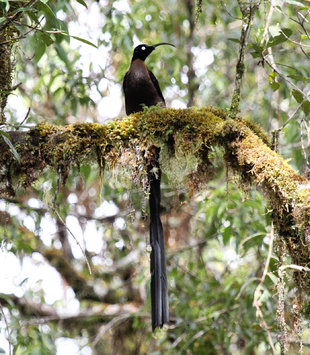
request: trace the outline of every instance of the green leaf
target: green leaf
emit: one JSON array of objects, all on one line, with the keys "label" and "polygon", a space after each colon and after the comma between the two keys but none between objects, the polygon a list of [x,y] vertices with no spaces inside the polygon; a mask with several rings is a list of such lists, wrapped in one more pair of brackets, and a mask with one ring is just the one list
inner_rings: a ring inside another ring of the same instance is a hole
[{"label": "green leaf", "polygon": [[274,81],[277,76],[277,73],[273,71],[273,72],[269,74],[268,79],[269,83],[275,82]]},{"label": "green leaf", "polygon": [[5,11],[7,12],[10,8],[9,0],[0,0],[0,3],[4,3],[5,5]]},{"label": "green leaf", "polygon": [[267,48],[272,47],[279,44],[284,42],[288,40],[287,39],[286,37],[290,37],[292,34],[292,30],[288,28],[284,28],[280,31],[283,32],[279,35],[270,40],[267,44]]},{"label": "green leaf", "polygon": [[39,33],[38,34],[40,38],[44,43],[47,46],[51,45],[54,42],[52,38],[51,39],[51,35],[46,33],[41,32]]},{"label": "green leaf", "polygon": [[298,103],[301,103],[303,100],[303,95],[298,91],[294,89],[293,91],[292,89],[292,94]]},{"label": "green leaf", "polygon": [[297,75],[291,74],[293,75],[288,75],[288,77],[298,81],[303,81],[308,82],[310,81],[310,77],[305,77],[301,75]]},{"label": "green leaf", "polygon": [[36,4],[36,8],[43,12],[44,15],[46,19],[46,26],[47,28],[54,27],[59,28],[59,25],[58,20],[56,16],[52,10],[48,5],[41,1]]},{"label": "green leaf", "polygon": [[298,6],[304,7],[304,4],[298,1],[292,0],[285,0],[286,3]]},{"label": "green leaf", "polygon": [[272,72],[268,77],[268,80],[271,87],[273,91],[276,91],[280,86],[281,85],[277,82],[275,80],[277,76],[277,73],[276,72]]},{"label": "green leaf", "polygon": [[272,82],[274,83],[270,83],[270,85],[273,91],[276,91],[280,86],[281,85],[277,82]]},{"label": "green leaf", "polygon": [[267,276],[269,276],[269,277],[274,284],[277,284],[278,278],[278,277],[273,274],[274,273],[269,272],[268,271]]},{"label": "green leaf", "polygon": [[27,14],[31,20],[35,22],[36,24],[40,24],[39,20],[37,16],[37,13],[32,12],[28,12]]},{"label": "green leaf", "polygon": [[75,36],[69,35],[68,33],[64,32],[59,35],[67,36],[71,38],[73,38],[84,43],[92,46],[96,48],[99,48],[96,45],[85,39]]},{"label": "green leaf", "polygon": [[269,31],[272,37],[276,37],[276,36],[280,35],[281,31],[279,24],[272,26],[269,27]]},{"label": "green leaf", "polygon": [[56,51],[60,59],[69,67],[70,65],[67,55],[67,54],[63,47],[60,43],[56,43],[55,46]]},{"label": "green leaf", "polygon": [[262,57],[261,53],[259,53],[255,51],[249,53],[251,54],[253,58],[261,58]]},{"label": "green leaf", "polygon": [[230,226],[226,228],[225,229],[223,233],[223,241],[224,245],[227,245],[229,241],[232,236],[232,233],[233,231],[231,226]]},{"label": "green leaf", "polygon": [[90,45],[96,48],[98,48],[97,46],[89,41],[79,37],[75,36],[69,36],[71,37],[86,44]]},{"label": "green leaf", "polygon": [[13,11],[12,14],[15,14],[21,12],[33,12],[33,9],[32,8],[24,7],[19,7],[19,8]]},{"label": "green leaf", "polygon": [[10,139],[10,137],[6,132],[2,131],[0,131],[0,135],[1,134],[3,139],[8,146],[9,146],[10,150],[14,156],[17,161],[20,162],[20,156],[13,145]]},{"label": "green leaf", "polygon": [[254,51],[249,53],[251,54],[253,58],[257,58],[262,57],[262,55],[264,48],[261,46],[255,43],[249,43],[248,46],[254,49]]},{"label": "green leaf", "polygon": [[309,115],[310,111],[310,103],[309,101],[305,101],[302,106],[302,108],[306,116]]},{"label": "green leaf", "polygon": [[255,43],[250,43],[252,44],[248,44],[248,46],[252,47],[256,52],[262,53],[264,49],[262,46]]},{"label": "green leaf", "polygon": [[10,305],[12,307],[14,307],[15,303],[14,302],[10,297],[9,295],[2,294],[1,297],[5,299],[9,306]]},{"label": "green leaf", "polygon": [[39,61],[42,57],[44,54],[46,50],[46,42],[50,44],[48,41],[48,39],[43,35],[46,35],[40,32],[37,32],[31,39],[32,47],[34,51],[34,58],[35,62],[39,62]]},{"label": "green leaf", "polygon": [[236,38],[228,38],[228,40],[232,41],[239,44],[240,42],[240,40]]},{"label": "green leaf", "polygon": [[82,0],[75,0],[86,8],[88,8],[86,3]]},{"label": "green leaf", "polygon": [[262,240],[266,235],[266,233],[254,233],[254,234],[244,239],[240,244],[240,248],[244,248],[243,249],[245,253],[251,248],[261,244]]}]

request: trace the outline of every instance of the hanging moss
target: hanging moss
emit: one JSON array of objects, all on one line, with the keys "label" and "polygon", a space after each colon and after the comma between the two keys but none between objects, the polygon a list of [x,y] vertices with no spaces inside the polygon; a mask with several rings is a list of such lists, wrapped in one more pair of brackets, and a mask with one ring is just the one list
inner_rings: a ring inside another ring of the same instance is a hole
[{"label": "hanging moss", "polygon": [[[181,109],[164,109],[157,107],[152,107],[119,120],[112,121],[104,125],[100,124],[88,123],[63,126],[56,126],[43,122],[28,132],[9,132],[12,141],[21,158],[19,164],[14,158],[7,145],[0,141],[0,147],[3,153],[0,157],[0,193],[13,195],[16,188],[28,186],[38,178],[46,166],[50,166],[62,176],[64,182],[73,166],[98,162],[101,171],[107,166],[114,167],[119,164],[131,170],[133,181],[143,183],[144,176],[142,166],[147,164],[144,155],[152,144],[161,147],[160,164],[173,183],[186,181],[191,190],[201,188],[212,176],[212,151],[216,146],[223,147],[225,163],[241,177],[245,185],[254,183],[263,189],[273,209],[273,218],[279,233],[285,240],[294,263],[305,267],[309,266],[310,252],[309,222],[310,218],[310,187],[307,179],[299,175],[285,162],[283,158],[271,149],[269,139],[259,126],[239,118],[231,119],[225,111],[213,107]],[[310,288],[310,275],[305,274],[302,279],[304,288]]]}]

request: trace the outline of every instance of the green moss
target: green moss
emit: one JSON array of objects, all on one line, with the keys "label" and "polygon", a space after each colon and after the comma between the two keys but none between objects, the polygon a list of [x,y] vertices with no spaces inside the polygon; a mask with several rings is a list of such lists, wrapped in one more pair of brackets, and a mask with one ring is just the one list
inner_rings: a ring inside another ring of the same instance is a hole
[{"label": "green moss", "polygon": [[2,167],[0,181],[5,181],[1,191],[13,190],[14,186],[27,186],[37,179],[43,169],[48,165],[60,173],[64,182],[73,165],[92,164],[97,161],[102,170],[107,165],[114,168],[118,163],[129,170],[135,183],[139,181],[145,187],[145,168],[146,162],[144,154],[152,144],[161,148],[160,163],[163,171],[167,173],[174,184],[187,184],[191,190],[197,189],[204,185],[212,175],[212,150],[217,146],[224,148],[225,164],[242,177],[244,185],[251,183],[261,186],[267,195],[274,212],[274,221],[280,235],[284,236],[294,262],[304,266],[310,259],[310,249],[303,246],[307,245],[306,232],[309,228],[310,212],[310,191],[307,180],[296,173],[277,153],[270,149],[270,141],[268,136],[258,125],[240,118],[231,119],[225,111],[213,107],[180,109],[165,109],[158,107],[152,107],[122,119],[109,122],[105,125],[91,123],[87,123],[64,126],[56,126],[42,122],[27,134],[27,138],[15,146],[21,157],[21,162],[17,163],[6,145],[1,146],[3,152],[0,158],[0,163]]},{"label": "green moss", "polygon": [[243,123],[264,142],[267,146],[271,148],[272,144],[270,137],[262,128],[260,125],[255,123],[255,122],[247,120],[244,120]]}]

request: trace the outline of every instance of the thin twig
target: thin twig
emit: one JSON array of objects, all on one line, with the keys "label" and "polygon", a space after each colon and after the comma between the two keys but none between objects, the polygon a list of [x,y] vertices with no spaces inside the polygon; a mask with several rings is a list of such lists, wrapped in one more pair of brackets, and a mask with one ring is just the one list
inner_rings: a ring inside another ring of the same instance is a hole
[{"label": "thin twig", "polygon": [[194,249],[195,248],[203,246],[207,244],[206,240],[203,240],[191,245],[181,247],[173,249],[168,250],[167,252],[167,256],[168,258],[172,257],[177,254],[177,255],[181,252]]},{"label": "thin twig", "polygon": [[294,117],[304,103],[305,102],[307,101],[309,94],[310,96],[310,91],[307,95],[306,99],[305,97],[304,99],[297,107],[294,111],[289,117],[283,125],[278,129],[279,131],[283,130],[286,126]]},{"label": "thin twig", "polygon": [[271,258],[273,249],[273,244],[275,235],[274,234],[274,225],[272,221],[271,226],[271,228],[269,246],[268,253],[264,269],[263,274],[260,281],[260,285],[263,285],[265,278],[267,274]]},{"label": "thin twig", "polygon": [[308,136],[308,148],[309,146],[309,130],[308,125],[306,121],[303,116],[302,121],[301,123],[300,121],[300,133],[301,137],[300,142],[301,140],[301,146],[304,157],[306,163],[305,172],[306,173],[309,171],[310,167],[310,165],[308,159],[308,153],[306,148],[303,142],[303,137],[304,133],[303,129],[302,124],[304,124],[306,129],[306,133]]},{"label": "thin twig", "polygon": [[269,39],[269,35],[268,33],[272,17],[274,10],[274,0],[271,0],[270,3],[270,7],[266,22],[264,32],[262,38],[261,44],[265,41],[267,43]]},{"label": "thin twig", "polygon": [[281,30],[280,32],[288,41],[301,47],[303,47],[310,48],[310,46],[305,44],[300,43],[302,42],[297,42],[291,39]]},{"label": "thin twig", "polygon": [[283,266],[279,267],[279,270],[291,269],[302,272],[310,272],[310,268],[294,264],[290,264],[286,265],[281,265]]},{"label": "thin twig", "polygon": [[3,317],[5,323],[6,329],[8,336],[7,341],[8,339],[9,347],[9,355],[12,355],[12,353],[11,349],[12,345],[10,341],[9,325],[6,317],[2,306],[0,302],[0,311]]},{"label": "thin twig", "polygon": [[29,107],[25,116],[21,123],[18,125],[17,130],[22,127],[24,123],[27,119],[29,115],[31,108]]},{"label": "thin twig", "polygon": [[304,98],[306,98],[306,101],[310,101],[307,95],[297,86],[289,79],[283,74],[280,72],[275,63],[274,64],[269,61],[266,56],[263,55],[264,62],[267,63],[274,72],[278,74],[281,78],[287,82],[296,90],[300,93],[301,93]]},{"label": "thin twig", "polygon": [[104,335],[104,334],[112,329],[117,326],[121,324],[134,315],[130,313],[125,313],[123,314],[118,315],[120,316],[115,317],[109,322],[100,327],[94,340],[92,344],[94,346],[97,344]]},{"label": "thin twig", "polygon": [[56,214],[60,221],[70,234],[74,239],[82,252],[85,258],[86,263],[90,274],[92,274],[91,266],[90,265],[86,254],[84,250],[77,239],[72,232],[68,227],[60,215],[55,208],[54,210],[53,208],[54,213]]},{"label": "thin twig", "polygon": [[29,26],[30,28],[30,30],[29,30],[22,35],[17,37],[12,38],[6,41],[1,42],[0,45],[8,44],[9,43],[13,40],[15,41],[26,38],[27,35],[32,32],[39,29],[38,28],[38,27],[43,19],[43,16],[42,18],[37,25],[33,27],[34,26]]},{"label": "thin twig", "polygon": [[254,293],[253,307],[254,305],[260,318],[267,333],[269,344],[272,350],[274,355],[276,355],[276,351],[273,343],[270,331],[269,332],[269,327],[266,322],[263,314],[260,307],[262,303],[261,300],[261,290],[262,290],[266,275],[267,275],[270,262],[272,254],[274,238],[274,226],[272,222],[271,226],[270,239],[267,258],[266,261],[263,273],[259,283]]}]

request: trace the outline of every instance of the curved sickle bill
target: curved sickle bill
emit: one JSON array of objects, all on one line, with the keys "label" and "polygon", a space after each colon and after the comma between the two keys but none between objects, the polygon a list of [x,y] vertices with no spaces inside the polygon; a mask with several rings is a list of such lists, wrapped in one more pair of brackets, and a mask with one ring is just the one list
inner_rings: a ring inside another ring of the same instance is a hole
[{"label": "curved sickle bill", "polygon": [[155,47],[162,45],[169,45],[175,47],[177,46],[174,45],[166,42],[162,42],[154,45],[152,46]]}]

